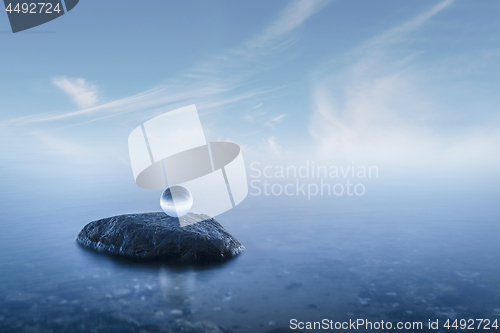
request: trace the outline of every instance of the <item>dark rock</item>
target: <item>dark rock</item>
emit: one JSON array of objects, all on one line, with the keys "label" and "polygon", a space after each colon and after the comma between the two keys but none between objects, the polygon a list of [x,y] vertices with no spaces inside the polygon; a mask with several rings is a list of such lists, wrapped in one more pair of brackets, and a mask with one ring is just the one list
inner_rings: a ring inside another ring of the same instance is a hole
[{"label": "dark rock", "polygon": [[171,259],[183,261],[200,261],[221,260],[233,257],[244,251],[244,247],[214,219],[208,216],[189,213],[184,218],[202,219],[204,220],[181,228],[177,218],[170,217],[160,211],[159,213],[131,214],[116,216],[95,221],[86,225],[76,238],[76,242],[85,247],[104,253],[132,258],[147,259]]}]

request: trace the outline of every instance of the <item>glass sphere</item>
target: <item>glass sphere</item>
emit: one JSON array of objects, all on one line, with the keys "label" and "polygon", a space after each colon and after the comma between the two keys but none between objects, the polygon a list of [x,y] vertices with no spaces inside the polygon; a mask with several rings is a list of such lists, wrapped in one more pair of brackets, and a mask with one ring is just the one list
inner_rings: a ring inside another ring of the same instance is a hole
[{"label": "glass sphere", "polygon": [[166,189],[162,194],[160,200],[160,204],[162,209],[168,216],[175,217],[181,217],[185,215],[189,212],[192,207],[193,203],[193,199],[190,191],[184,187],[179,185],[175,185]]}]

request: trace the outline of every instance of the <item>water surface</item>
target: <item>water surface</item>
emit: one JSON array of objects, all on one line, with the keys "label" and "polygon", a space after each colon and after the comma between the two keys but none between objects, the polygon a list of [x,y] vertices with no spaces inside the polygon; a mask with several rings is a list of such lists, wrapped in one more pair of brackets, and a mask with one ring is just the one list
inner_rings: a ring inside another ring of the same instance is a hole
[{"label": "water surface", "polygon": [[428,319],[500,318],[500,280],[498,194],[493,190],[467,190],[400,187],[395,185],[374,190],[362,197],[316,197],[309,201],[299,197],[249,197],[238,207],[217,218],[246,248],[246,253],[233,260],[219,265],[203,267],[177,267],[162,265],[140,265],[113,259],[80,248],[73,239],[85,224],[96,219],[122,213],[141,212],[128,203],[131,199],[129,192],[111,197],[104,192],[93,197],[91,189],[84,193],[50,193],[30,199],[31,188],[5,192],[0,243],[0,332],[157,332],[182,331],[206,321],[232,332],[276,332],[289,327],[290,319],[306,322],[327,318],[336,321],[362,318],[377,321],[420,321],[427,323]]}]

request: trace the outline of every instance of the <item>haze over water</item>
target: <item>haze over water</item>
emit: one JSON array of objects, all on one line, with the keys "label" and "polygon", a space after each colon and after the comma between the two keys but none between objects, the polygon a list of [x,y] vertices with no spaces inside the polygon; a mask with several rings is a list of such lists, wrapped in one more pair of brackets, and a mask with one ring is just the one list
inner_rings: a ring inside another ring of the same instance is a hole
[{"label": "haze over water", "polygon": [[82,249],[73,240],[85,223],[115,214],[155,210],[157,191],[144,191],[144,201],[133,203],[129,192],[104,190],[116,195],[92,198],[93,191],[79,191],[70,195],[63,193],[35,194],[28,185],[4,197],[1,243],[0,332],[13,332],[36,328],[43,332],[92,332],[145,331],[152,332],[183,327],[182,319],[194,323],[207,320],[233,332],[265,332],[288,327],[291,319],[302,321],[320,321],[325,318],[337,321],[361,318],[376,321],[421,321],[476,317],[496,319],[500,316],[500,284],[497,191],[488,188],[436,185],[432,187],[409,182],[386,186],[367,186],[367,194],[361,197],[315,197],[309,201],[302,197],[249,196],[241,205],[216,219],[247,248],[244,254],[226,263],[203,267],[175,267],[167,265],[146,265],[117,260]]}]

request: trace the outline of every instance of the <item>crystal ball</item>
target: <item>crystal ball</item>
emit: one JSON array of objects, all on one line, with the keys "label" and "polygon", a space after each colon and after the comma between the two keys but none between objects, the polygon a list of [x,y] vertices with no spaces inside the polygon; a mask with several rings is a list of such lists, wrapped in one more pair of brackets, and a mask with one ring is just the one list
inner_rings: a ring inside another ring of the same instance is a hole
[{"label": "crystal ball", "polygon": [[162,209],[168,216],[175,217],[181,217],[185,215],[189,212],[192,207],[193,203],[193,198],[190,191],[186,188],[177,184],[166,189],[162,194],[160,200],[160,204]]}]

